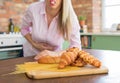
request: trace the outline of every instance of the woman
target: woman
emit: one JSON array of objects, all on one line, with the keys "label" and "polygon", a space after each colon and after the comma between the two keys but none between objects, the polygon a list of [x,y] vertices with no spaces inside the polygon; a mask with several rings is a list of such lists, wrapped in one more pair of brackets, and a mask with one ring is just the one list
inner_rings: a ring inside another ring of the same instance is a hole
[{"label": "woman", "polygon": [[64,41],[67,40],[70,42],[70,47],[77,47],[81,49],[80,35],[79,31],[80,29],[78,21],[74,11],[72,7],[71,0],[46,0],[42,2],[37,2],[30,5],[28,9],[26,11],[22,21],[21,32],[23,36],[27,39],[27,41],[23,46],[24,52],[24,56],[30,56],[35,55],[39,53],[39,55],[34,58],[38,59],[41,55],[50,54],[48,53],[53,53],[53,56],[55,51],[58,52],[58,50],[61,54],[62,50],[62,46]]}]

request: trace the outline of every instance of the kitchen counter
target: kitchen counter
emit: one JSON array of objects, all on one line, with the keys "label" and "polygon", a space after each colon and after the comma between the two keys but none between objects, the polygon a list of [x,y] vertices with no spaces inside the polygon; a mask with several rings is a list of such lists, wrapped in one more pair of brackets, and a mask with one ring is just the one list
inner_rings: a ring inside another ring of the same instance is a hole
[{"label": "kitchen counter", "polygon": [[23,55],[22,52],[23,46],[22,46],[25,41],[24,37],[19,33],[15,33],[17,34],[13,33],[9,34],[3,33],[4,34],[0,34],[0,60],[5,59],[12,58],[21,57],[19,56],[20,54]]},{"label": "kitchen counter", "polygon": [[3,60],[0,61],[0,82],[3,83],[120,83],[120,64],[119,66],[120,60],[120,51],[111,51],[99,50],[87,49],[83,49],[92,54],[101,60],[103,64],[107,67],[108,67],[109,71],[109,73],[107,74],[92,75],[78,76],[67,77],[55,78],[50,79],[34,80],[30,79],[24,74],[8,75],[2,76],[5,74],[15,71],[15,65],[18,64],[19,64],[30,61],[34,61],[33,58],[34,57],[24,57],[15,59]]},{"label": "kitchen counter", "polygon": [[99,35],[112,36],[120,36],[120,32],[119,31],[117,32],[101,32],[95,33],[91,32],[85,33],[79,33],[82,35]]},{"label": "kitchen counter", "polygon": [[24,37],[20,34],[22,33],[13,33],[9,34],[3,33],[4,34],[0,34],[0,38],[11,37]]},{"label": "kitchen counter", "polygon": [[13,33],[9,34],[0,34],[0,48],[2,46],[6,47],[4,46],[9,46],[22,45],[25,41],[24,37],[19,33],[14,34],[16,33]]}]

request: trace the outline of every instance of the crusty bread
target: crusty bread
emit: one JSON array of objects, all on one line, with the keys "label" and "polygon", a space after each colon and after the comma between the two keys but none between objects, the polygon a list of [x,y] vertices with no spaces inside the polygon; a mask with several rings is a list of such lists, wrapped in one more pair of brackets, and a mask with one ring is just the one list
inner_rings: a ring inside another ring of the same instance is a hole
[{"label": "crusty bread", "polygon": [[38,58],[38,63],[44,63],[48,64],[52,63],[50,64],[57,63],[58,63],[58,68],[60,69],[64,68],[68,65],[81,67],[87,65],[85,64],[89,64],[92,65],[96,67],[100,67],[101,66],[101,62],[96,58],[92,55],[89,54],[89,53],[82,50],[79,50],[79,48],[73,47],[74,48],[70,48],[65,51],[67,52],[63,52],[61,55],[62,56],[53,56],[47,55],[49,56],[42,56],[39,60]]},{"label": "crusty bread", "polygon": [[39,60],[38,58],[38,63],[43,63],[48,64],[52,63],[51,64],[55,63],[59,63],[60,61],[60,57],[58,56],[59,57],[54,56],[56,57],[50,56],[42,56]]}]

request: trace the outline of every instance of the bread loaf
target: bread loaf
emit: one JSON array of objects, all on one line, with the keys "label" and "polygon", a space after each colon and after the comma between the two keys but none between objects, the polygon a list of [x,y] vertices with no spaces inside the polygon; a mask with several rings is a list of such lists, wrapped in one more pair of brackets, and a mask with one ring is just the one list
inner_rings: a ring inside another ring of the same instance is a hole
[{"label": "bread loaf", "polygon": [[38,63],[43,63],[48,64],[59,63],[60,61],[60,57],[58,56],[53,57],[55,56],[42,56],[39,60],[38,58]]},{"label": "bread loaf", "polygon": [[88,64],[89,64],[96,67],[100,67],[101,65],[101,63],[98,59],[91,55],[89,53],[82,50],[79,50],[79,48],[73,47],[74,48],[70,48],[66,50],[66,51],[61,54],[61,56],[48,56],[50,55],[46,56],[42,56],[39,60],[38,58],[38,63],[44,63],[49,64],[58,63],[58,68],[60,69],[64,68],[69,65],[74,66],[82,67]]}]

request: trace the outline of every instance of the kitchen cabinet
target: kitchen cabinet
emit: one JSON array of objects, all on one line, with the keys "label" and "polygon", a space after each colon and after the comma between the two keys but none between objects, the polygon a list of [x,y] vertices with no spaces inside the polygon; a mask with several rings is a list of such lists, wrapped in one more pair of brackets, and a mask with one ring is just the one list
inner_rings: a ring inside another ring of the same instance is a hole
[{"label": "kitchen cabinet", "polygon": [[[81,33],[81,40],[82,48],[93,49],[110,50],[116,50],[120,51],[120,33]],[[63,44],[63,47],[61,48],[65,49],[69,47],[69,44],[66,40]]]},{"label": "kitchen cabinet", "polygon": [[110,50],[120,50],[120,36],[112,36],[98,35],[94,35],[92,36],[91,47],[93,49],[97,49]]},{"label": "kitchen cabinet", "polygon": [[91,36],[89,35],[82,35],[81,38],[81,44],[82,48],[87,48],[88,49],[89,48],[90,50],[91,46]]},{"label": "kitchen cabinet", "polygon": [[99,33],[81,33],[81,36],[86,36],[90,38],[91,39],[88,39],[89,42],[88,47],[85,48],[89,48],[94,49],[109,50],[116,50],[120,51],[120,33],[105,32],[101,32]]}]

